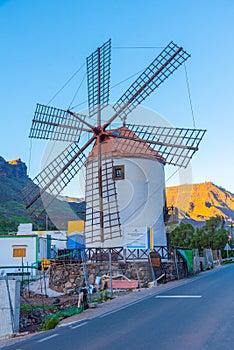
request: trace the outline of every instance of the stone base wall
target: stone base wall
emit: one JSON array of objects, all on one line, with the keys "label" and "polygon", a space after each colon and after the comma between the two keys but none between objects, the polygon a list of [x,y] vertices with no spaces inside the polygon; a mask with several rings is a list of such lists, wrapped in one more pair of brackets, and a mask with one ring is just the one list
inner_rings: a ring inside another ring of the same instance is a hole
[{"label": "stone base wall", "polygon": [[[59,292],[66,293],[73,289],[77,289],[82,287],[84,280],[84,276],[83,265],[78,263],[60,264],[53,263],[51,266],[50,275],[49,287]],[[148,282],[152,280],[152,273],[148,261],[144,261],[142,262],[135,262],[135,264],[130,262],[113,262],[111,268],[112,266],[112,275],[123,275],[132,280],[140,279],[141,287],[147,286]],[[96,263],[87,263],[87,268],[89,279],[90,284],[94,285],[95,283],[96,276],[101,276],[109,274],[109,262],[98,262]]]},{"label": "stone base wall", "polygon": [[181,262],[179,262],[177,263],[178,273],[177,273],[176,265],[175,265],[174,261],[168,261],[166,262],[162,262],[160,267],[158,268],[154,268],[155,277],[157,278],[160,276],[165,273],[165,277],[164,281],[169,281],[173,280],[178,279],[178,275],[179,273],[179,279],[187,277],[188,275],[186,264],[187,263]]},{"label": "stone base wall", "polygon": [[50,268],[50,272],[49,287],[54,290],[60,292],[65,293],[69,291],[70,289],[77,288],[77,289],[82,286],[84,280],[84,276],[83,269],[82,265],[75,263],[69,264],[65,263],[61,264],[52,263]]},{"label": "stone base wall", "polygon": [[[76,262],[72,263],[52,263],[50,270],[50,276],[49,287],[59,292],[66,293],[76,290],[83,286],[84,280],[84,273],[82,264]],[[147,287],[149,282],[154,279],[152,269],[148,261],[136,261],[135,263],[131,262],[112,262],[112,275],[123,275],[132,280],[140,279],[141,287]],[[90,284],[94,285],[97,276],[101,277],[104,275],[109,275],[109,264],[107,260],[106,262],[87,263],[87,270]],[[159,268],[153,268],[155,277],[156,278],[165,273],[165,277],[161,282],[169,281],[177,278],[177,271],[173,261],[166,261],[168,262],[163,262]],[[187,277],[187,271],[186,266],[183,262],[178,262],[178,266],[179,278]]]}]

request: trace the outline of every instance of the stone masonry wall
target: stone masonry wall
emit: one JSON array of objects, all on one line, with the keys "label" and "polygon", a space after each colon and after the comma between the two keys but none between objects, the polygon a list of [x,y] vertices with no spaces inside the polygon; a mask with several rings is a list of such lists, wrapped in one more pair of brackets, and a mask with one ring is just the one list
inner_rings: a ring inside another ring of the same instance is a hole
[{"label": "stone masonry wall", "polygon": [[[52,263],[50,272],[50,276],[49,287],[59,292],[67,293],[73,289],[77,289],[83,286],[84,279],[84,275],[83,268],[82,264],[76,263],[64,263],[62,264]],[[112,262],[112,276],[121,274],[132,280],[138,280],[137,272],[142,286],[147,286],[149,281],[152,281],[152,276],[150,268],[148,261],[138,262],[133,263],[127,262]],[[94,285],[95,283],[96,276],[101,276],[109,274],[109,265],[108,260],[107,262],[87,263],[87,268],[89,279],[90,284]]]},{"label": "stone masonry wall", "polygon": [[[73,290],[76,290],[82,286],[84,282],[84,273],[82,264],[76,262],[72,263],[52,263],[50,273],[49,287],[59,292],[67,293]],[[137,280],[139,275],[141,287],[147,287],[149,282],[153,280],[152,269],[148,261],[143,261],[139,262],[117,262],[112,262],[112,275],[123,275],[132,280]],[[90,284],[94,285],[96,277],[97,276],[109,275],[109,264],[107,260],[106,262],[87,263],[87,268]],[[154,273],[156,278],[160,276],[165,272],[166,276],[162,282],[169,281],[177,278],[177,271],[173,261],[168,261],[162,263],[160,268],[154,268]],[[179,278],[187,277],[187,270],[185,264],[179,261],[178,263]]]}]

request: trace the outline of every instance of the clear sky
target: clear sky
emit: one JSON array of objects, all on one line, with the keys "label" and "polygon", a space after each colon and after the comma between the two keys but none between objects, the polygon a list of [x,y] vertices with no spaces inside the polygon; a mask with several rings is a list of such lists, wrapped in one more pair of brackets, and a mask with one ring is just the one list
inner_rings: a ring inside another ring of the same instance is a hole
[{"label": "clear sky", "polygon": [[[112,52],[111,87],[119,82],[142,69],[159,53],[161,49],[121,49],[117,47],[164,47],[172,40],[191,54],[191,58],[186,63],[196,127],[208,130],[202,143],[192,162],[193,183],[211,181],[234,192],[233,167],[234,103],[234,0],[107,0],[4,0],[0,0],[0,31],[1,35],[0,76],[0,114],[1,122],[0,155],[7,160],[19,157],[29,166],[30,143],[28,136],[36,103],[47,104],[73,73],[85,62],[85,58],[104,42],[112,37]],[[157,111],[169,121],[172,126],[185,127],[193,127],[193,123],[189,100],[184,67],[182,67],[171,77],[142,104]],[[81,82],[85,72],[84,67],[66,88],[50,103],[54,106],[67,108],[72,100],[74,93]],[[40,169],[40,163],[44,151],[45,143],[39,140],[33,140],[31,151],[30,176],[34,177]],[[111,91],[111,100],[115,101],[131,82],[120,85]],[[86,85],[83,83],[73,105],[86,100]],[[70,188],[69,195],[75,195]]]}]

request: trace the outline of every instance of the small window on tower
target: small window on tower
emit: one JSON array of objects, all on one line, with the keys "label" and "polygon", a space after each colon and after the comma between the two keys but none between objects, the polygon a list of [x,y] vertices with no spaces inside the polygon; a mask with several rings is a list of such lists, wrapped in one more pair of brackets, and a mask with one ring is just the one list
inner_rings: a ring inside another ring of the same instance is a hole
[{"label": "small window on tower", "polygon": [[116,180],[120,180],[124,179],[124,165],[117,165],[119,166],[114,166],[113,169],[113,179]]}]

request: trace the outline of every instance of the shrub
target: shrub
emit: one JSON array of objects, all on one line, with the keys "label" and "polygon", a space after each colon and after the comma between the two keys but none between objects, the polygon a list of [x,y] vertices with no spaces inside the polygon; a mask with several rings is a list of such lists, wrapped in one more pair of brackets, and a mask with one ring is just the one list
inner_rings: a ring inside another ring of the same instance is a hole
[{"label": "shrub", "polygon": [[72,316],[79,313],[83,312],[83,306],[80,310],[76,307],[72,307],[67,309],[58,311],[54,314],[50,314],[43,317],[43,320],[40,330],[44,331],[55,328],[57,326],[61,319]]},{"label": "shrub", "polygon": [[59,322],[59,318],[58,318],[54,316],[50,317],[52,318],[46,319],[45,320],[42,325],[41,328],[42,331],[45,331],[53,329],[57,326]]}]

